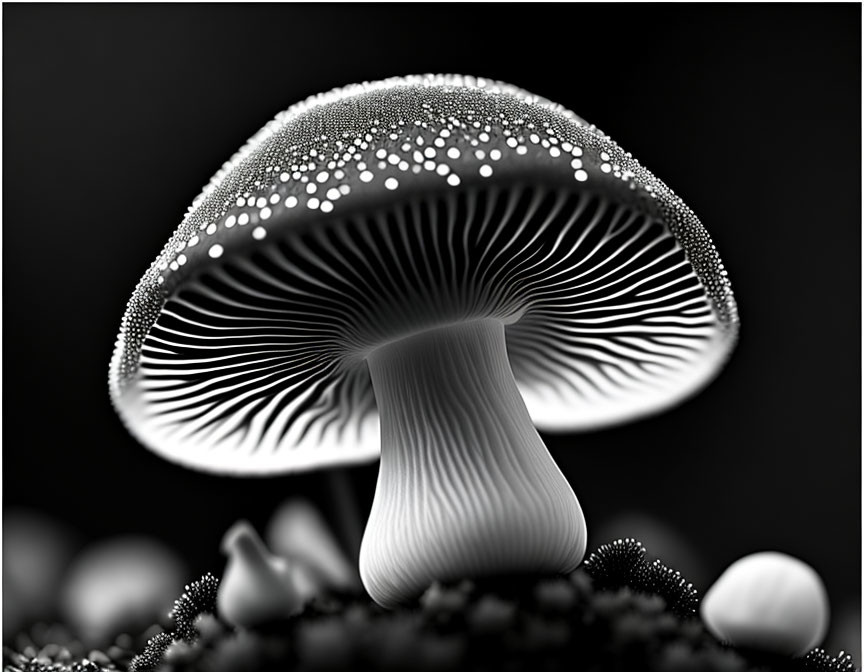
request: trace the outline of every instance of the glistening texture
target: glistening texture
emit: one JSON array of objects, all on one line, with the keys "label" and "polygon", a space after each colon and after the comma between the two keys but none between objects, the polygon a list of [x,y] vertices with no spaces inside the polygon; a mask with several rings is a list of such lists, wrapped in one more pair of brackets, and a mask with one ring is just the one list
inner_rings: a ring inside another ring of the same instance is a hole
[{"label": "glistening texture", "polygon": [[725,271],[707,233],[690,210],[664,185],[602,133],[563,108],[510,85],[454,75],[405,77],[353,86],[311,98],[279,115],[226,164],[195,202],[176,233],[139,283],[126,311],[110,368],[112,399],[132,432],[162,456],[198,468],[229,472],[274,473],[373,458],[379,453],[378,420],[364,357],[381,344],[408,334],[464,319],[497,319],[506,325],[512,369],[534,422],[544,428],[565,430],[596,427],[662,410],[702,387],[723,364],[737,337],[737,312]]},{"label": "glistening texture", "polygon": [[590,577],[597,588],[619,588],[627,586],[631,587],[637,572],[646,562],[646,550],[640,542],[630,538],[625,539],[618,539],[608,544],[602,545],[587,558],[583,564],[583,568]]},{"label": "glistening texture", "polygon": [[539,437],[514,382],[506,354],[504,327],[498,320],[482,320],[432,330],[379,348],[369,356],[369,366],[382,421],[382,458],[375,498],[361,549],[360,570],[365,587],[378,604],[393,606],[418,595],[434,581],[493,574],[573,571],[583,557],[586,543],[585,521],[578,501]]}]

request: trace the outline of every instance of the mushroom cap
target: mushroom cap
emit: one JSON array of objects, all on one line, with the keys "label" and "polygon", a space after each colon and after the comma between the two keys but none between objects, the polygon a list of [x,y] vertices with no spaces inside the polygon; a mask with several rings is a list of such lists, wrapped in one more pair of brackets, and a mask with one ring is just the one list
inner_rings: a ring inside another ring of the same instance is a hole
[{"label": "mushroom cap", "polygon": [[567,431],[600,427],[657,412],[679,402],[706,384],[725,362],[738,334],[737,310],[725,270],[706,230],[681,200],[606,135],[561,106],[507,84],[459,75],[422,75],[354,85],[309,98],[278,115],[229,160],[194,201],[181,224],[137,286],[124,315],[109,372],[112,401],[129,429],[147,446],[167,458],[195,468],[230,473],[275,473],[374,459],[379,453],[378,419],[365,357],[379,346],[420,331],[466,319],[499,318],[506,326],[510,364],[532,418],[540,429]]},{"label": "mushroom cap", "polygon": [[790,656],[800,656],[821,643],[828,629],[830,608],[827,591],[818,573],[809,565],[797,558],[781,552],[765,551],[747,555],[731,564],[708,590],[703,598],[700,611],[705,625],[718,638],[739,646]]}]

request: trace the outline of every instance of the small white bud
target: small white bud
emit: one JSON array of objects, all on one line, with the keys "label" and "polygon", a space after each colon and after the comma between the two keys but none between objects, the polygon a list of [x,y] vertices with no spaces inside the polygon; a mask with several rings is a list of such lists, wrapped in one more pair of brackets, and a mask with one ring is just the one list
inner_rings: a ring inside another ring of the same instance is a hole
[{"label": "small white bud", "polygon": [[818,574],[807,564],[786,554],[775,552],[760,552],[742,558],[730,565],[705,595],[701,605],[702,618],[709,630],[717,637],[734,645],[790,656],[801,655],[819,644],[826,634],[829,616],[829,606],[826,590]]},{"label": "small white bud", "polygon": [[222,549],[229,557],[228,563],[217,593],[217,607],[220,615],[227,621],[239,627],[250,627],[286,618],[301,611],[302,603],[294,582],[293,573],[287,561],[270,554],[258,535],[247,521],[239,521],[227,532],[223,540]]}]

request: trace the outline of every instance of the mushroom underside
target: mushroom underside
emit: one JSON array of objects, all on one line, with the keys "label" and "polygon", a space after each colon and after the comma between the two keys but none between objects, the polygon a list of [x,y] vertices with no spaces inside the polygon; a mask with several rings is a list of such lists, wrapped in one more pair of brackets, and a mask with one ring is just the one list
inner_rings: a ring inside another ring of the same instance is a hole
[{"label": "mushroom underside", "polygon": [[618,203],[607,194],[522,180],[507,184],[474,184],[329,215],[319,214],[306,224],[276,229],[241,252],[199,270],[170,295],[144,342],[137,377],[124,389],[126,411],[143,441],[168,458],[200,468],[226,472],[269,473],[377,457],[380,441],[376,403],[367,365],[369,354],[386,345],[425,331],[463,322],[492,319],[504,324],[508,361],[534,423],[551,429],[593,427],[660,410],[704,385],[725,358],[728,337],[685,253],[661,219],[637,201]]}]

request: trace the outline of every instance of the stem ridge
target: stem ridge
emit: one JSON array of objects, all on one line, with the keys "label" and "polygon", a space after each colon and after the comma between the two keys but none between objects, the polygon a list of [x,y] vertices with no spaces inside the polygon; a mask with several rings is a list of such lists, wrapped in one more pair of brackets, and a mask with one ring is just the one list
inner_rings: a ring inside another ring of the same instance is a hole
[{"label": "stem ridge", "polygon": [[535,429],[517,387],[507,357],[504,324],[496,319],[483,319],[435,329],[388,344],[371,353],[367,360],[379,409],[381,425],[381,463],[375,497],[359,555],[361,579],[372,597],[383,606],[393,606],[419,595],[431,582],[521,572],[570,572],[583,558],[586,544],[585,521],[578,500]]}]

